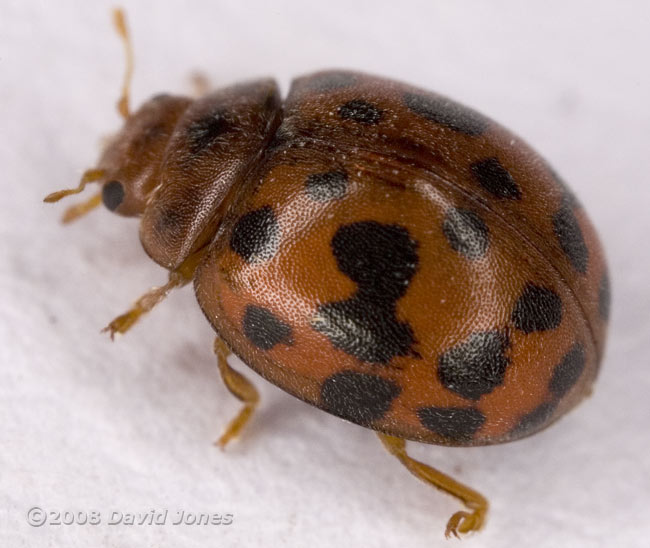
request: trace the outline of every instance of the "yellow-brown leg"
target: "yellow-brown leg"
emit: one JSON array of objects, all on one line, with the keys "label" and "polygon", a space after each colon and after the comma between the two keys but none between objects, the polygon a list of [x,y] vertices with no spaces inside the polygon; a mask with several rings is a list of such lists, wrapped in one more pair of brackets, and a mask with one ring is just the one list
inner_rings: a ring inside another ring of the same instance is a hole
[{"label": "yellow-brown leg", "polygon": [[237,415],[229,424],[222,435],[214,444],[224,449],[228,442],[239,435],[242,429],[250,419],[259,401],[259,395],[255,387],[242,374],[235,370],[228,364],[227,359],[230,352],[228,348],[222,340],[217,337],[214,344],[214,351],[217,356],[219,369],[222,379],[230,392],[241,401],[245,404]]},{"label": "yellow-brown leg", "polygon": [[130,114],[129,103],[130,89],[130,85],[133,73],[133,50],[131,40],[126,23],[126,17],[123,9],[116,7],[113,11],[113,23],[118,34],[124,45],[126,57],[126,64],[124,80],[121,96],[117,104],[118,111],[125,120],[129,118]]},{"label": "yellow-brown leg", "polygon": [[389,452],[400,460],[405,467],[414,475],[421,480],[461,500],[471,512],[459,511],[452,515],[447,524],[445,534],[447,538],[452,534],[458,538],[460,533],[462,534],[479,530],[484,523],[488,508],[488,502],[481,494],[427,465],[411,458],[406,452],[405,443],[403,439],[381,433],[378,433],[379,438]]},{"label": "yellow-brown leg", "polygon": [[192,280],[196,269],[207,248],[203,249],[191,255],[175,270],[169,272],[169,280],[165,285],[153,288],[146,293],[135,302],[132,308],[109,323],[101,332],[108,332],[113,340],[116,333],[123,334],[131,328],[139,319],[144,314],[148,312],[166,297],[172,289],[184,286]]}]

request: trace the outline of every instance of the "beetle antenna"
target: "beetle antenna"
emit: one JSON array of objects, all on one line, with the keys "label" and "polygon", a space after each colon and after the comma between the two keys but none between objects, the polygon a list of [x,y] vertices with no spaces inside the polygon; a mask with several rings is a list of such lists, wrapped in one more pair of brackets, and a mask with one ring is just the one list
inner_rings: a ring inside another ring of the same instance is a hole
[{"label": "beetle antenna", "polygon": [[[79,184],[76,188],[57,191],[50,194],[44,198],[44,202],[51,203],[56,202],[69,195],[81,193],[84,189],[87,183],[95,182],[103,178],[105,174],[104,170],[96,169],[89,169],[83,174]],[[101,204],[102,196],[101,191],[85,202],[71,206],[65,212],[63,218],[63,223],[68,223],[84,215],[88,212]]]},{"label": "beetle antenna", "polygon": [[115,8],[113,11],[113,21],[115,28],[123,43],[125,48],[126,58],[126,65],[122,93],[118,101],[117,106],[120,115],[126,120],[129,116],[129,94],[133,71],[134,62],[133,61],[133,51],[131,39],[127,27],[125,14],[123,8]]},{"label": "beetle antenna", "polygon": [[104,170],[96,169],[89,169],[83,173],[79,184],[76,188],[57,191],[50,194],[44,198],[44,202],[51,203],[56,202],[69,195],[81,193],[84,189],[87,183],[95,182],[101,179],[105,174]]}]

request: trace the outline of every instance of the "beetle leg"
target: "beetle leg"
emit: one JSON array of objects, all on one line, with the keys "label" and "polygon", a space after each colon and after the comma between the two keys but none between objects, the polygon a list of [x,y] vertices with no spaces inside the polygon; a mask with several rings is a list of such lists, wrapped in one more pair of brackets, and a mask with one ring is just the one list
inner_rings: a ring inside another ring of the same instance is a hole
[{"label": "beetle leg", "polygon": [[71,206],[66,209],[62,218],[62,222],[65,224],[69,223],[85,215],[93,209],[99,206],[102,202],[102,194],[100,191],[86,201]]},{"label": "beetle leg", "polygon": [[259,401],[259,394],[253,384],[240,373],[234,369],[228,364],[227,359],[230,351],[223,341],[217,337],[214,344],[214,351],[217,356],[219,369],[222,379],[230,392],[241,401],[245,404],[235,417],[231,421],[221,436],[214,444],[218,446],[223,450],[229,441],[238,436],[251,417]]},{"label": "beetle leg", "polygon": [[172,289],[185,285],[190,281],[176,274],[176,272],[170,272],[169,281],[163,286],[152,288],[135,302],[132,308],[125,313],[117,317],[108,324],[101,332],[109,332],[111,339],[114,339],[116,333],[123,334],[131,328],[139,319],[144,314],[149,311],[166,297]]},{"label": "beetle leg", "polygon": [[169,280],[165,285],[153,288],[146,293],[135,302],[132,308],[125,313],[112,320],[101,332],[108,332],[113,340],[116,333],[122,334],[129,330],[139,319],[142,315],[148,312],[166,297],[172,289],[186,285],[193,279],[195,271],[201,259],[207,250],[207,246],[191,255],[176,269],[169,272]]},{"label": "beetle leg", "polygon": [[488,502],[481,494],[462,484],[435,469],[408,456],[405,446],[405,440],[381,433],[377,433],[381,442],[390,453],[399,459],[406,468],[414,475],[421,480],[461,500],[471,512],[463,511],[456,512],[449,520],[446,527],[445,536],[448,537],[452,534],[458,538],[460,533],[462,534],[478,530],[483,526],[488,508]]},{"label": "beetle leg", "polygon": [[126,23],[126,17],[123,9],[116,7],[113,11],[113,22],[116,30],[125,48],[126,60],[126,66],[122,92],[117,104],[118,111],[125,120],[129,118],[130,114],[129,105],[130,87],[133,71],[134,62],[133,61],[133,50],[130,35]]}]

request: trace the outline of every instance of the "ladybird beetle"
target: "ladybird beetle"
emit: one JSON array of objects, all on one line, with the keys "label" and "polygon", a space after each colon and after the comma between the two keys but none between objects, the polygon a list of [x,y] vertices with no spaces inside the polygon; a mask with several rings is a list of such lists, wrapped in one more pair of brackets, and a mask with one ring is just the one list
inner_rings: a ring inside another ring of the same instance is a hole
[{"label": "ladybird beetle", "polygon": [[232,352],[263,377],[294,396],[336,416],[376,431],[386,448],[418,478],[460,499],[468,509],[454,514],[447,524],[446,536],[478,530],[484,524],[488,503],[479,493],[407,455],[404,440],[451,446],[475,446],[513,441],[546,428],[589,394],[603,353],[609,306],[609,283],[603,252],[585,210],[551,167],[518,137],[479,113],[442,96],[395,81],[355,72],[324,71],[295,79],[284,101],[273,79],[254,80],[192,98],[164,94],[153,97],[132,114],[127,103],[133,56],[122,12],[116,11],[114,20],[127,50],[127,75],[118,107],[126,122],[76,189],[52,193],[46,202],[79,192],[89,183],[100,183],[101,193],[67,211],[63,221],[73,220],[102,202],[116,214],[140,217],[140,240],[148,256],[169,271],[169,283],[150,291],[106,328],[112,335],[125,332],[173,288],[193,282],[198,303],[217,334],[215,349],[222,380],[244,406],[217,443],[222,446],[239,434],[258,404],[257,390],[226,362]]}]

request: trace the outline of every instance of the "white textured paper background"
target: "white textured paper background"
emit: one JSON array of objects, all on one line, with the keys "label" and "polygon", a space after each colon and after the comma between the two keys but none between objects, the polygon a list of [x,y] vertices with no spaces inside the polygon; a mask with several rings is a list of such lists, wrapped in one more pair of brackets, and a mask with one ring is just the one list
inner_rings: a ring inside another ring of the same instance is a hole
[{"label": "white textured paper background", "polygon": [[[98,331],[150,286],[163,282],[166,274],[145,257],[137,238],[137,223],[101,210],[65,229],[57,222],[65,206],[40,203],[47,192],[73,185],[96,158],[101,137],[119,128],[114,106],[123,73],[123,51],[109,23],[109,2],[3,0],[0,6],[0,315],[0,546],[33,547],[352,546],[452,546],[443,539],[444,524],[460,504],[418,482],[383,451],[372,432],[350,425],[301,403],[250,373],[262,393],[262,405],[243,438],[222,453],[211,445],[239,405],[220,383],[211,348],[213,335],[188,288],[178,292],[115,344]],[[650,501],[650,256],[648,238],[650,227],[650,9],[647,2],[493,1],[275,2],[127,2],[135,48],[134,105],[158,91],[188,92],[190,70],[201,69],[218,85],[263,75],[276,75],[285,91],[292,76],[321,68],[340,67],[376,72],[448,94],[506,124],[540,150],[570,182],[600,231],[611,264],[614,304],[607,353],[593,397],[552,428],[526,440],[496,447],[456,449],[410,444],[413,454],[470,484],[490,498],[491,510],[485,531],[463,542],[464,547],[546,547],[647,546],[650,530],[647,514]],[[101,512],[102,524],[29,527],[25,514],[34,505],[48,511]],[[111,512],[146,512],[152,509],[171,512],[167,525],[131,526],[106,524]],[[233,524],[226,526],[171,525],[172,514],[177,511],[234,513]]]}]

